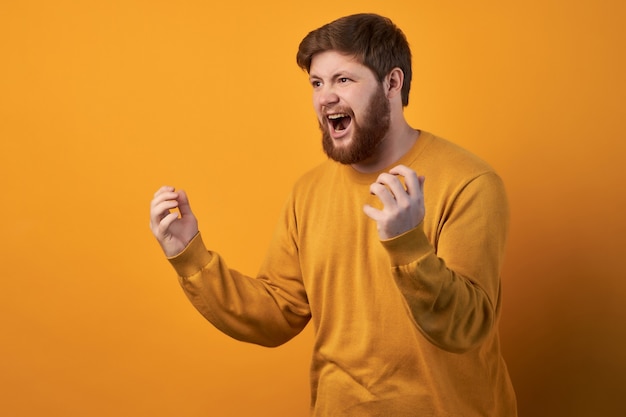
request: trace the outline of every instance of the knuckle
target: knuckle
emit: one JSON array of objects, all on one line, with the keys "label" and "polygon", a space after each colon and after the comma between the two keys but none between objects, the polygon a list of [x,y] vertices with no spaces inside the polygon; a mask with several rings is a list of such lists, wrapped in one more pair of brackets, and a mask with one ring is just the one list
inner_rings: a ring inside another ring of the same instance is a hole
[{"label": "knuckle", "polygon": [[398,208],[402,211],[405,211],[411,208],[411,206],[410,202],[404,199],[401,200],[397,202],[399,203],[397,204]]},{"label": "knuckle", "polygon": [[384,183],[389,181],[389,179],[395,177],[391,174],[387,173],[382,173],[378,176],[377,181],[380,182]]}]

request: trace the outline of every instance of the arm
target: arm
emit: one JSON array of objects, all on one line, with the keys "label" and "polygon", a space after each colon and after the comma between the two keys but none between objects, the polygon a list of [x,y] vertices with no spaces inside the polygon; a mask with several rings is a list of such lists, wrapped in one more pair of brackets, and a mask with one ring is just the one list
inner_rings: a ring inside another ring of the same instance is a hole
[{"label": "arm", "polygon": [[[406,190],[388,177],[378,179],[394,197],[389,199],[379,187],[374,186],[372,192],[380,196],[384,206],[383,210],[376,212],[366,208],[366,213],[371,212],[376,218],[382,243],[390,257],[394,278],[406,301],[417,327],[433,343],[443,349],[455,352],[462,352],[474,348],[489,334],[495,323],[500,297],[500,272],[508,223],[508,206],[501,181],[493,174],[484,174],[471,181],[455,196],[451,208],[440,225],[436,250],[423,231],[423,191],[416,175],[410,169],[401,168],[406,184]],[[396,234],[381,234],[380,230],[390,230],[389,224],[398,224],[405,217],[405,228],[395,228]],[[418,222],[416,227],[409,226]]]},{"label": "arm", "polygon": [[[186,295],[201,314],[221,331],[236,339],[266,346],[277,346],[292,338],[302,330],[310,318],[310,314],[303,286],[298,274],[299,269],[288,268],[287,265],[297,265],[297,259],[282,259],[282,274],[265,274],[253,279],[229,268],[218,254],[206,250],[186,196],[182,191],[176,192],[170,187],[162,187],[156,194],[151,206],[151,229],[179,276],[179,281]],[[280,245],[288,243],[288,239],[274,237],[274,251],[281,251]],[[181,216],[169,212],[178,207]]]}]

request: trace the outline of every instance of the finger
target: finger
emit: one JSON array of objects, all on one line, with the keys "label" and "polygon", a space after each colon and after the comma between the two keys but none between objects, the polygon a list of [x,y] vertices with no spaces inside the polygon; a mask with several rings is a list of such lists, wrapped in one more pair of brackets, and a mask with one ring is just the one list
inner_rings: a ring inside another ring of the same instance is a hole
[{"label": "finger", "polygon": [[390,174],[399,175],[403,177],[406,188],[406,191],[408,195],[413,197],[421,195],[422,192],[423,178],[421,182],[416,172],[410,168],[403,165],[398,165],[389,171]]},{"label": "finger", "polygon": [[414,170],[404,165],[400,164],[392,168],[389,172],[394,175],[398,175],[407,176],[412,172],[416,172]]},{"label": "finger", "polygon": [[178,201],[176,200],[165,200],[155,205],[153,211],[155,215],[159,215],[163,213],[169,213],[170,210],[176,209],[179,205]]},{"label": "finger", "polygon": [[370,218],[375,221],[377,221],[382,218],[383,212],[375,208],[368,204],[364,204],[363,209],[364,213]]},{"label": "finger", "polygon": [[155,193],[151,202],[151,209],[160,204],[164,201],[171,200],[175,200],[178,198],[178,194],[173,187],[169,186],[163,186]]},{"label": "finger", "polygon": [[402,182],[398,176],[390,173],[383,173],[377,178],[377,183],[382,184],[388,188],[392,194],[395,200],[400,200],[407,196],[407,192]]},{"label": "finger", "polygon": [[390,207],[396,204],[396,199],[387,186],[378,182],[377,182],[370,185],[370,190],[371,194],[377,196],[382,203],[384,207]]},{"label": "finger", "polygon": [[178,193],[178,208],[180,212],[181,216],[191,215],[192,213],[188,197],[185,191],[183,190],[179,190]]},{"label": "finger", "polygon": [[154,235],[160,240],[173,220],[169,220],[164,223],[164,221],[168,216],[172,216],[177,213],[172,213],[168,212],[162,215],[156,216],[150,218],[150,228]]},{"label": "finger", "polygon": [[151,224],[158,225],[164,218],[170,214],[171,210],[176,208],[178,205],[178,201],[174,200],[168,200],[157,203],[151,207],[150,216]]},{"label": "finger", "polygon": [[151,210],[165,202],[175,202],[176,206],[178,203],[177,201],[178,197],[178,193],[174,192],[164,191],[165,192],[157,193],[151,202]]},{"label": "finger", "polygon": [[159,195],[166,192],[173,192],[175,191],[175,187],[165,185],[161,187],[154,193],[154,197],[156,198]]},{"label": "finger", "polygon": [[169,229],[172,224],[173,223],[178,220],[178,214],[176,213],[170,213],[162,219],[159,223],[157,228],[158,234],[158,235],[162,237],[168,234]]}]

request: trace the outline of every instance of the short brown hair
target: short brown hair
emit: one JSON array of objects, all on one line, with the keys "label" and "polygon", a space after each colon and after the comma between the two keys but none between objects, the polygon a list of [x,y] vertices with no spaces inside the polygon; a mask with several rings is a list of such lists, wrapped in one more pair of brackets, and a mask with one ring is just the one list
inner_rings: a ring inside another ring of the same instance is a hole
[{"label": "short brown hair", "polygon": [[404,81],[401,93],[403,106],[408,105],[408,99],[412,75],[410,47],[403,32],[388,18],[375,14],[356,14],[340,18],[309,33],[300,43],[296,59],[298,66],[309,73],[313,56],[318,53],[331,50],[352,55],[376,74],[379,82],[394,68],[399,67],[404,72]]}]

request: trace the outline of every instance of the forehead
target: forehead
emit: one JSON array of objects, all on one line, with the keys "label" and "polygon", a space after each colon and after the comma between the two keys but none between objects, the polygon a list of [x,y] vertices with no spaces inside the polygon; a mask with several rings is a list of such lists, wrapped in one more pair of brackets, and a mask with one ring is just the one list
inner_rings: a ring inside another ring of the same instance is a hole
[{"label": "forehead", "polygon": [[374,76],[373,72],[359,61],[355,56],[332,50],[317,53],[312,58],[309,73],[311,78],[329,78],[343,73],[366,76],[369,75]]}]

